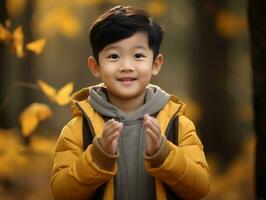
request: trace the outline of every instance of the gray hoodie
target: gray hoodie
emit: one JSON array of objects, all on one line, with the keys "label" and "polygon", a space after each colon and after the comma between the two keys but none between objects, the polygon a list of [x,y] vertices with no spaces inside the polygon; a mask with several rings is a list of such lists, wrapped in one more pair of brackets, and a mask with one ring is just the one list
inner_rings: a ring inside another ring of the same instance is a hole
[{"label": "gray hoodie", "polygon": [[92,88],[89,95],[88,100],[94,109],[99,113],[107,120],[113,118],[123,123],[123,129],[119,141],[118,148],[119,156],[117,160],[118,164],[118,172],[115,178],[115,199],[122,200],[145,200],[156,199],[154,186],[152,178],[145,170],[143,157],[145,150],[145,135],[146,135],[143,124],[143,120],[144,114],[148,114],[154,117],[160,111],[169,99],[170,95],[168,94],[157,86],[150,85],[146,88],[145,99],[145,103],[133,113],[127,114],[122,111],[115,106],[108,102],[108,96],[107,98],[106,88],[99,86]]}]

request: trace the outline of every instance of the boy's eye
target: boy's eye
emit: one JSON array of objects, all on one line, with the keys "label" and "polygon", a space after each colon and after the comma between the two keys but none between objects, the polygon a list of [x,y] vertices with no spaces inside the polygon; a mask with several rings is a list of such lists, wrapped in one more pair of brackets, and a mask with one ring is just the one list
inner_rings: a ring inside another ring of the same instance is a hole
[{"label": "boy's eye", "polygon": [[106,58],[113,59],[118,59],[120,57],[116,54],[112,54],[110,55]]},{"label": "boy's eye", "polygon": [[144,55],[140,53],[136,53],[134,56],[135,58],[140,59],[146,57]]}]

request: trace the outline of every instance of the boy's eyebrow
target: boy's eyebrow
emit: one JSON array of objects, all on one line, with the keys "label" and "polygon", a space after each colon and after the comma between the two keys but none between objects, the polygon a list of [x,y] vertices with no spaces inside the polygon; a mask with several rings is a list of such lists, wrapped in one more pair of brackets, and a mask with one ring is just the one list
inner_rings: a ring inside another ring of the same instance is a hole
[{"label": "boy's eyebrow", "polygon": [[113,45],[111,45],[107,47],[106,46],[105,50],[116,49],[120,47]]},{"label": "boy's eyebrow", "polygon": [[133,48],[140,49],[148,50],[147,49],[147,47],[143,45],[137,45]]},{"label": "boy's eyebrow", "polygon": [[[148,48],[144,45],[136,45],[132,48],[137,49],[142,49],[147,50]],[[109,45],[111,46],[106,47],[105,51],[106,49],[106,51],[112,49],[119,49],[119,46],[113,45]]]}]

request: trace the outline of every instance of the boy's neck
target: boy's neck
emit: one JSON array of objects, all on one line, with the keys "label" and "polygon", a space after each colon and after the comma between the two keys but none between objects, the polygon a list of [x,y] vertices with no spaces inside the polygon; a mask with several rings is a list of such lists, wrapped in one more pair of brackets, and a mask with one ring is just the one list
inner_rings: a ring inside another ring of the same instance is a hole
[{"label": "boy's neck", "polygon": [[144,93],[134,98],[130,99],[126,99],[116,98],[115,96],[109,95],[108,94],[108,99],[110,103],[117,107],[122,111],[127,114],[131,113],[135,111],[144,104],[145,92]]}]

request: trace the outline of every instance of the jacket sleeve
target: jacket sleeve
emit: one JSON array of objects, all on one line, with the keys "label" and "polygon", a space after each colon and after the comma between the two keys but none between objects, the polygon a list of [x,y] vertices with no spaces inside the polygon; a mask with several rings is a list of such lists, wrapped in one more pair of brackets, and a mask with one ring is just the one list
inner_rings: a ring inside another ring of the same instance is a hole
[{"label": "jacket sleeve", "polygon": [[57,143],[55,151],[55,157],[53,169],[51,179],[51,185],[54,196],[56,200],[62,200],[68,199],[77,200],[90,199],[93,195],[96,190],[100,185],[109,180],[115,175],[116,171],[116,165],[112,170],[108,171],[101,168],[93,162],[92,157],[93,144],[90,144],[87,149],[83,153],[82,144],[82,117],[77,117],[73,119],[63,128]]},{"label": "jacket sleeve", "polygon": [[162,181],[168,185],[175,193],[183,199],[199,199],[206,195],[209,191],[210,180],[209,179],[209,171],[208,166],[203,150],[203,146],[196,133],[194,124],[187,118],[183,115],[179,117],[179,145],[177,146],[172,143],[168,140],[167,142],[169,149],[169,153],[162,164],[156,168],[153,168],[150,162],[146,160],[145,163],[146,170],[154,177]]}]

